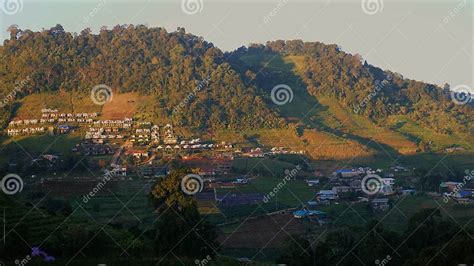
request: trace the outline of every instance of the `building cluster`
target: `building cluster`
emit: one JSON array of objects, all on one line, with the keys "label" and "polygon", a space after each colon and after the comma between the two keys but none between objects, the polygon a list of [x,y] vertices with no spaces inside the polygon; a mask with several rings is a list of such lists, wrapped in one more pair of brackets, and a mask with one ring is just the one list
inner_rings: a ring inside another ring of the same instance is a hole
[{"label": "building cluster", "polygon": [[75,124],[73,125],[84,123],[93,124],[99,113],[60,113],[55,109],[42,109],[41,118],[25,119],[14,120],[9,123],[7,130],[7,136],[12,136],[42,134],[46,132],[55,133],[55,128],[58,133],[62,134],[69,132],[71,128],[70,124]]},{"label": "building cluster", "polygon": [[182,163],[187,166],[193,169],[197,169],[199,175],[204,179],[209,181],[213,181],[217,175],[224,175],[229,174],[231,170],[234,157],[231,155],[220,154],[215,156],[210,157],[200,156],[184,156],[182,159]]},{"label": "building cluster", "polygon": [[98,113],[59,113],[58,110],[44,109],[42,109],[42,115],[40,121],[40,123],[56,123],[54,122],[63,123],[93,123],[94,119],[98,117]]},{"label": "building cluster", "polygon": [[42,118],[96,118],[98,115],[98,113],[59,113],[57,109],[43,109],[41,110],[42,116]]},{"label": "building cluster", "polygon": [[262,158],[268,156],[273,156],[283,154],[305,154],[305,151],[302,150],[298,151],[292,151],[294,150],[289,151],[283,147],[274,147],[269,150],[265,150],[261,148],[254,148],[242,151],[242,156],[246,157],[257,158]]},{"label": "building cluster", "polygon": [[107,144],[97,143],[89,141],[85,141],[75,145],[77,146],[71,151],[76,152],[80,152],[85,155],[101,155],[114,154],[115,150],[111,145]]},{"label": "building cluster", "polygon": [[157,146],[157,150],[174,150],[172,149],[179,150],[213,150],[213,149],[222,147],[229,148],[233,148],[232,144],[224,144],[226,143],[219,145],[220,144],[206,143],[202,143],[200,139],[198,137],[197,139],[193,139],[189,141],[187,141],[183,140],[178,143],[175,145],[161,145]]},{"label": "building cluster", "polygon": [[123,139],[124,137],[123,135],[118,132],[120,132],[118,128],[98,128],[90,127],[86,133],[84,139],[89,140],[93,139],[97,143],[103,143],[103,141],[96,141],[96,140],[115,139]]},{"label": "building cluster", "polygon": [[28,127],[26,128],[19,129],[9,128],[7,130],[7,135],[10,136],[30,135],[45,133],[46,132],[46,128],[44,127]]},{"label": "building cluster", "polygon": [[[396,194],[407,195],[412,195],[417,194],[415,190],[411,188],[396,187],[395,180],[393,174],[382,174],[382,169],[374,169],[367,167],[358,167],[360,168],[346,169],[340,169],[335,171],[330,179],[328,185],[330,189],[319,190],[316,194],[317,201],[308,202],[309,206],[321,204],[327,205],[339,200],[362,201],[368,201],[373,211],[386,211],[390,206],[389,201],[389,197]],[[369,184],[374,190],[369,193],[363,189],[364,185],[363,183],[368,181],[363,178],[377,174],[377,178],[368,182],[374,182]],[[317,186],[321,183],[318,178],[306,179],[307,184],[312,187]]]},{"label": "building cluster", "polygon": [[455,181],[442,182],[439,187],[440,192],[443,196],[443,200],[447,201],[452,200],[457,203],[462,204],[474,204],[474,189],[467,187],[471,185],[471,180],[470,176],[466,176],[470,178],[466,178],[461,182],[453,182]]},{"label": "building cluster", "polygon": [[[148,144],[156,145],[161,144],[170,145],[178,143],[178,137],[175,135],[174,130],[172,125],[168,124],[161,128],[157,125],[153,125],[149,122],[139,122],[137,126],[132,132],[130,136],[130,142],[135,145],[135,144],[140,145],[150,145]],[[160,137],[163,136],[163,138]]]}]

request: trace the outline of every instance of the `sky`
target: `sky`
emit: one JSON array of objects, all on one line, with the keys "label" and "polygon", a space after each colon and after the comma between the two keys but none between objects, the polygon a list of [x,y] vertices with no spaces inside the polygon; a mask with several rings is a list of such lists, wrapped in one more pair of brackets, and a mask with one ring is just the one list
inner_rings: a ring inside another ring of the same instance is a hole
[{"label": "sky", "polygon": [[112,27],[118,24],[142,24],[152,27],[163,27],[172,32],[178,27],[184,27],[187,32],[203,37],[224,51],[230,51],[244,45],[280,39],[299,39],[339,45],[344,51],[353,54],[359,54],[370,64],[402,74],[404,77],[440,85],[448,83],[453,87],[460,85],[466,85],[474,88],[473,75],[473,19],[474,13],[473,0],[271,0],[78,0],[0,0],[0,37],[3,41],[9,36],[6,30],[9,25],[16,24],[22,29],[30,29],[36,31],[62,24],[66,31],[77,32],[89,27],[96,33],[103,26]]}]

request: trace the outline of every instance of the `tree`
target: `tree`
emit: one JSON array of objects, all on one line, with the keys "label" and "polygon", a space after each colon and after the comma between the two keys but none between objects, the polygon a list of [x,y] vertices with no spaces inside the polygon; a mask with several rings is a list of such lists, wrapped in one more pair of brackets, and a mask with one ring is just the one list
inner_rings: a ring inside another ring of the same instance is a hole
[{"label": "tree", "polygon": [[181,180],[188,172],[184,169],[180,169],[171,172],[167,177],[159,181],[151,192],[152,200],[157,208],[159,217],[155,225],[156,230],[155,241],[155,249],[158,254],[162,256],[169,255],[171,251],[178,256],[199,257],[213,256],[217,246],[216,241],[217,235],[214,228],[207,221],[203,219],[198,211],[196,203],[191,196],[185,194],[181,189]]},{"label": "tree", "polygon": [[283,254],[277,259],[277,263],[287,264],[291,266],[294,265],[314,265],[313,261],[315,260],[315,255],[308,240],[302,237],[298,236],[291,236],[285,241],[283,249]]}]

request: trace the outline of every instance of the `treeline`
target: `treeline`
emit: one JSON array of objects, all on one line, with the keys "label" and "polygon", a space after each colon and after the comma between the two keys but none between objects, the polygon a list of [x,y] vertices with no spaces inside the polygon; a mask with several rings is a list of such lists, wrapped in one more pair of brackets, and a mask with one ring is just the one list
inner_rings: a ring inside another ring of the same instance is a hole
[{"label": "treeline", "polygon": [[[305,84],[309,93],[316,97],[322,95],[336,98],[347,110],[364,115],[380,122],[389,115],[407,115],[425,127],[431,128],[440,133],[450,134],[456,132],[468,132],[474,115],[472,105],[456,105],[451,98],[448,83],[442,88],[434,85],[403,78],[400,74],[382,70],[369,64],[358,55],[352,55],[344,52],[336,45],[327,45],[317,42],[304,42],[300,40],[285,41],[279,40],[270,42],[265,45],[258,44],[247,47],[242,47],[227,55],[228,59],[237,65],[240,72],[245,76],[253,76],[258,69],[246,68],[238,59],[245,55],[265,55],[273,61],[281,60],[283,56],[301,56],[305,59],[300,65],[299,77]],[[268,76],[281,76],[282,73],[266,69],[254,78],[258,84],[263,84]],[[286,77],[287,80],[292,77]]]},{"label": "treeline", "polygon": [[[390,114],[408,115],[423,126],[447,134],[458,132],[467,132],[472,127],[473,113],[472,105],[456,105],[451,99],[448,84],[441,88],[437,86],[404,78],[400,75],[371,66],[358,55],[352,55],[344,52],[336,45],[327,45],[317,42],[304,42],[300,40],[269,42],[265,45],[250,45],[226,54],[201,38],[185,32],[183,27],[171,33],[162,28],[151,28],[141,25],[118,25],[110,29],[103,27],[98,34],[92,34],[88,28],[78,34],[65,32],[61,25],[38,32],[23,30],[12,24],[9,28],[10,37],[0,48],[0,94],[4,97],[15,91],[17,98],[31,93],[49,91],[78,91],[87,94],[97,84],[106,84],[118,92],[137,92],[155,97],[154,115],[171,118],[176,125],[204,128],[270,128],[281,127],[286,124],[270,106],[274,107],[265,90],[272,85],[299,82],[312,95],[316,97],[321,95],[334,97],[346,108],[352,112],[362,114],[380,123]],[[247,55],[278,60],[290,55],[303,57],[299,67],[299,75],[266,67],[262,69],[260,62],[255,62],[255,68],[244,64],[238,59]],[[14,108],[8,104],[4,109],[0,118],[5,122]],[[178,105],[180,112],[173,112]]]},{"label": "treeline", "polygon": [[[65,32],[61,25],[39,32],[23,30],[13,25],[9,27],[10,37],[0,48],[0,94],[5,96],[14,90],[18,91],[17,98],[28,94],[39,92],[74,91],[83,92],[86,96],[95,85],[105,84],[117,92],[137,92],[148,95],[153,95],[156,99],[154,111],[155,115],[170,117],[178,125],[202,128],[251,128],[258,127],[273,128],[283,126],[284,122],[275,112],[270,110],[256,92],[255,87],[245,84],[239,76],[225,60],[222,52],[211,44],[196,36],[186,33],[184,27],[170,33],[162,28],[148,28],[142,25],[119,25],[110,30],[103,27],[98,34],[92,34],[88,28],[78,34]],[[209,80],[204,88],[200,88],[181,112],[173,112],[196,88],[203,80]],[[19,82],[26,80],[24,88],[18,89]],[[2,113],[9,113],[12,107],[7,105]]]},{"label": "treeline", "polygon": [[466,225],[464,227],[448,215],[442,215],[441,209],[424,209],[413,215],[409,220],[406,230],[400,233],[384,227],[380,221],[370,221],[365,228],[343,228],[328,233],[318,241],[296,236],[288,240],[283,253],[277,262],[289,265],[405,265],[455,265],[472,264],[474,260],[474,241],[472,237],[473,228]]}]

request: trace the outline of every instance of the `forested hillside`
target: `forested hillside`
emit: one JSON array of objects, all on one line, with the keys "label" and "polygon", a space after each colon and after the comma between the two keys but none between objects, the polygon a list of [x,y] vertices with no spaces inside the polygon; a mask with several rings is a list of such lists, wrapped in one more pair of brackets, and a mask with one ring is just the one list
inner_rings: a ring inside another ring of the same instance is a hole
[{"label": "forested hillside", "polygon": [[286,56],[301,57],[300,61],[296,67],[299,77],[306,87],[308,92],[313,96],[328,96],[334,98],[350,112],[362,114],[376,121],[382,120],[390,115],[406,115],[419,123],[424,127],[432,129],[439,133],[448,134],[456,132],[468,132],[474,113],[471,105],[457,105],[451,98],[448,84],[443,89],[434,85],[403,78],[400,74],[382,70],[368,64],[358,55],[352,55],[344,52],[336,45],[327,45],[317,42],[304,42],[300,40],[286,41],[278,41],[269,42],[265,45],[252,45],[248,47],[242,47],[226,56],[244,76],[253,77],[256,71],[261,71],[254,81],[260,86],[282,75],[281,71],[261,70],[259,64],[243,64],[240,58],[245,57],[265,56],[271,61],[278,61],[280,57]]},{"label": "forested hillside", "polygon": [[[156,96],[155,112],[156,116],[173,116],[173,122],[177,125],[198,127],[229,128],[272,128],[284,125],[283,120],[279,118],[275,112],[270,110],[256,93],[254,87],[246,85],[228,63],[225,62],[222,52],[211,44],[196,36],[187,33],[181,28],[170,34],[165,29],[131,25],[117,26],[110,30],[103,27],[98,35],[94,35],[87,29],[78,34],[66,33],[60,24],[50,29],[37,32],[19,29],[16,25],[10,27],[11,38],[5,41],[0,51],[0,94],[5,96],[16,90],[17,98],[28,94],[49,91],[79,91],[87,95],[95,85],[104,84],[110,87],[116,92],[136,92]],[[178,112],[172,111],[188,97],[187,104]],[[7,106],[3,115],[7,120],[11,106]],[[189,95],[200,85],[198,92],[190,97]]]},{"label": "forested hillside", "polygon": [[[117,92],[136,92],[155,97],[154,116],[170,117],[176,125],[202,129],[211,127],[216,129],[275,128],[283,127],[285,123],[268,95],[273,85],[299,82],[301,86],[293,92],[303,98],[324,96],[335,99],[348,111],[363,115],[380,124],[390,115],[402,115],[414,120],[422,126],[443,134],[468,133],[474,118],[472,105],[457,105],[450,99],[449,84],[442,88],[429,84],[406,79],[395,73],[384,71],[368,64],[359,56],[345,53],[338,46],[298,40],[269,42],[265,45],[251,45],[226,54],[201,38],[185,32],[183,28],[171,33],[162,28],[148,28],[142,25],[120,25],[110,29],[102,28],[98,34],[92,34],[88,28],[78,34],[65,32],[61,25],[39,32],[20,29],[14,25],[9,28],[11,37],[0,48],[0,94],[5,97],[15,90],[17,98],[32,93],[62,91],[73,91],[82,93],[86,96],[95,85],[105,84]],[[261,58],[276,60],[284,56],[299,57],[296,76],[262,66]],[[10,104],[5,107],[1,118],[5,124],[15,107]],[[203,85],[178,112],[173,112],[199,85]],[[241,57],[253,57],[254,64],[243,63]]]}]

